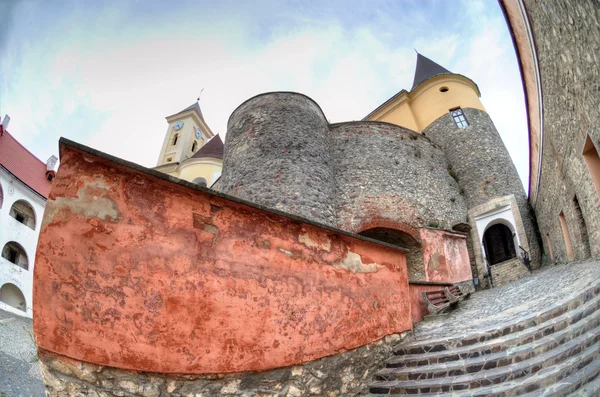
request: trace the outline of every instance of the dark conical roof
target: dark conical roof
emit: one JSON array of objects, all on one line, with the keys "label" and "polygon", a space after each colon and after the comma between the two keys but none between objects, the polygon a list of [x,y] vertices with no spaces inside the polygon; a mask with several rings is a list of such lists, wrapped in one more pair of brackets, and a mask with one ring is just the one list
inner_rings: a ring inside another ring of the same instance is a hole
[{"label": "dark conical roof", "polygon": [[224,145],[219,135],[216,135],[194,154],[191,158],[205,158],[209,157],[214,158],[223,159]]},{"label": "dark conical roof", "polygon": [[443,74],[451,74],[453,73],[433,61],[422,55],[417,52],[417,61],[413,84],[411,90],[418,86],[422,82],[436,75]]}]

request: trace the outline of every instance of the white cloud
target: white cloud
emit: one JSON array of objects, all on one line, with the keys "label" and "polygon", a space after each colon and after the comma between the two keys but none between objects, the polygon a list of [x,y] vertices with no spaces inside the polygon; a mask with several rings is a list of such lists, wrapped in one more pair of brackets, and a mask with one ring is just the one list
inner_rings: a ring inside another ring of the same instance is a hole
[{"label": "white cloud", "polygon": [[522,174],[527,158],[524,144],[522,95],[510,38],[498,9],[490,14],[488,3],[468,1],[461,5],[465,19],[457,22],[454,16],[442,21],[448,2],[433,2],[426,11],[421,2],[381,3],[374,10],[362,4],[332,3],[323,9],[302,3],[285,8],[275,2],[226,9],[226,5],[204,5],[200,13],[189,7],[175,8],[147,14],[119,3],[93,10],[79,7],[54,10],[62,16],[40,24],[48,6],[38,2],[21,7],[16,18],[28,19],[29,26],[43,25],[44,34],[42,38],[22,27],[15,28],[7,44],[12,54],[0,59],[0,68],[12,76],[0,91],[2,110],[12,115],[11,132],[43,159],[56,151],[56,141],[61,135],[146,166],[154,166],[167,127],[164,117],[189,106],[204,87],[201,104],[205,118],[214,132],[225,133],[228,116],[243,101],[261,92],[285,90],[302,92],[317,101],[332,122],[360,119],[399,90],[411,88],[415,58],[414,48],[454,72],[465,74],[478,83],[483,94],[482,100],[496,123]]}]

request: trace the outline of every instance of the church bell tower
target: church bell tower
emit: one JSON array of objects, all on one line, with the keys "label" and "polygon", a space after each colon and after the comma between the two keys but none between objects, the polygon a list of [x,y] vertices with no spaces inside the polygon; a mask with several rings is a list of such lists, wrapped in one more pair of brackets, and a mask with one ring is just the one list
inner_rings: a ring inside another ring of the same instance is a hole
[{"label": "church bell tower", "polygon": [[157,166],[161,166],[169,164],[177,164],[191,157],[214,135],[204,120],[198,101],[195,103],[179,112],[167,117],[168,126],[160,153],[158,157]]}]

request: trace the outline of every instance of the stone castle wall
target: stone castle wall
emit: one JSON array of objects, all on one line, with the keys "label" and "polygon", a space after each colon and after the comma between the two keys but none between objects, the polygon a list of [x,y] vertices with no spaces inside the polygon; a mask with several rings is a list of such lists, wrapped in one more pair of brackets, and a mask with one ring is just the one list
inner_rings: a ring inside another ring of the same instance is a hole
[{"label": "stone castle wall", "polygon": [[78,360],[130,370],[190,374],[208,374],[266,370],[299,364],[376,342],[383,337],[412,329],[404,250],[334,229],[328,229],[225,197],[187,182],[172,183],[170,176],[144,169],[129,168],[102,155],[62,143],[61,148],[61,168],[55,179],[43,221],[34,278],[34,327],[37,347]]},{"label": "stone castle wall", "polygon": [[465,108],[464,113],[470,125],[465,128],[457,128],[451,115],[447,114],[438,119],[423,131],[432,141],[440,145],[446,155],[467,202],[469,208],[476,207],[496,198],[514,194],[528,242],[531,258],[534,263],[540,263],[540,253],[535,222],[532,216],[529,203],[516,169],[491,119],[487,113],[477,109]]},{"label": "stone castle wall", "polygon": [[304,95],[292,93],[267,93],[250,99],[233,112],[229,122],[222,177],[219,188],[222,192],[354,232],[360,232],[375,219],[392,221],[399,225],[414,227],[432,226],[450,229],[454,224],[466,222],[466,205],[456,182],[449,173],[446,159],[442,150],[428,139],[412,131],[392,124],[376,122],[358,122],[329,125],[319,106]]},{"label": "stone castle wall", "polygon": [[332,125],[331,130],[333,169],[336,186],[336,211],[339,227],[345,230],[360,232],[372,226],[380,226],[382,222],[400,225],[407,225],[414,228],[431,226],[449,229],[455,224],[465,222],[467,210],[465,201],[459,190],[459,186],[449,173],[446,157],[442,150],[428,139],[415,132],[392,124],[377,122],[352,122]]},{"label": "stone castle wall", "polygon": [[[546,261],[567,262],[567,256],[565,242],[559,221],[559,214],[563,211],[572,245],[575,261],[591,256],[600,258],[600,192],[595,189],[582,155],[583,147],[588,135],[600,152],[600,50],[600,3],[596,0],[571,2],[524,0],[534,37],[540,71],[543,95],[544,125],[540,187],[534,206],[544,246]],[[575,197],[580,209],[580,215],[575,202]]]},{"label": "stone castle wall", "polygon": [[329,225],[335,225],[334,192],[335,187],[329,141],[328,123],[322,111],[316,103],[304,95],[288,93],[270,93],[257,96],[246,101],[233,112],[228,122],[227,139],[224,152],[223,172],[219,191],[289,213],[302,216]]}]

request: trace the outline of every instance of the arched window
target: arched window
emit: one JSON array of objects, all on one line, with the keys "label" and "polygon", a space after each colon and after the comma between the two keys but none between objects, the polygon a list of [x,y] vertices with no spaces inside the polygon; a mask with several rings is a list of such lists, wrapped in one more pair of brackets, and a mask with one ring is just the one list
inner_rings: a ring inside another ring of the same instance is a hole
[{"label": "arched window", "polygon": [[5,283],[0,289],[0,301],[8,305],[25,312],[27,307],[25,298],[23,294],[19,288],[13,284],[9,283]]},{"label": "arched window", "polygon": [[193,152],[195,152],[197,147],[198,146],[197,141],[194,141],[192,145],[191,150]]},{"label": "arched window", "polygon": [[426,279],[424,259],[421,244],[408,233],[395,229],[377,227],[360,232],[359,234],[363,236],[368,237],[411,250],[406,255],[406,259],[409,281],[425,281]]},{"label": "arched window", "polygon": [[172,145],[175,146],[177,144],[178,138],[178,134],[175,134],[172,141]]},{"label": "arched window", "polygon": [[35,230],[36,221],[34,211],[32,207],[27,201],[23,200],[17,200],[12,206],[10,210],[9,215],[21,223],[27,226],[33,230]]},{"label": "arched window", "polygon": [[497,223],[489,227],[485,232],[483,237],[483,241],[486,257],[490,265],[494,265],[499,263],[504,262],[516,257],[516,250],[513,233],[509,227],[501,223]]},{"label": "arched window", "polygon": [[28,271],[28,259],[25,251],[22,246],[12,240],[11,242],[6,243],[2,250],[2,257],[12,263]]},{"label": "arched window", "polygon": [[207,182],[205,178],[200,177],[193,179],[192,183],[197,184],[201,186],[207,187]]}]

